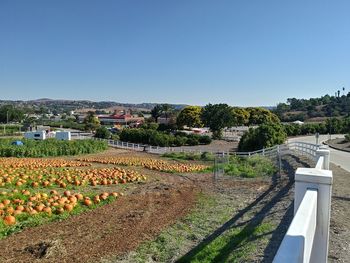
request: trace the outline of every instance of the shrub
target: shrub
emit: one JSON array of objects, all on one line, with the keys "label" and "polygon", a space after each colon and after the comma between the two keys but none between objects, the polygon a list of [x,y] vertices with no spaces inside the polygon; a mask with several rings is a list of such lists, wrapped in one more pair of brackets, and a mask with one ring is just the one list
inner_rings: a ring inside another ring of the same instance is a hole
[{"label": "shrub", "polygon": [[156,130],[158,129],[159,125],[160,124],[153,122],[149,122],[151,123],[145,123],[141,125],[141,128],[145,129]]},{"label": "shrub", "polygon": [[199,143],[202,144],[210,144],[212,141],[211,137],[207,135],[202,135],[204,136],[200,136],[199,139]]},{"label": "shrub", "polygon": [[348,142],[350,142],[350,133],[345,135],[345,140]]},{"label": "shrub", "polygon": [[109,139],[111,136],[111,132],[105,127],[101,127],[97,128],[95,135],[96,138]]},{"label": "shrub", "polygon": [[187,144],[192,146],[200,144],[199,143],[199,139],[200,135],[196,134],[189,134],[187,137]]},{"label": "shrub", "polygon": [[239,143],[238,149],[241,151],[252,151],[284,143],[287,137],[284,127],[278,123],[267,123],[260,125],[257,129],[250,128],[242,137]]},{"label": "shrub", "polygon": [[152,133],[149,140],[151,145],[155,145],[163,147],[167,147],[172,145],[174,140],[174,137],[169,135],[157,132],[153,133]]},{"label": "shrub", "polygon": [[199,144],[199,142],[198,138],[192,137],[188,137],[187,140],[187,144],[191,146],[195,146]]},{"label": "shrub", "polygon": [[[120,134],[120,140],[135,143],[148,144],[158,146],[173,146],[194,145],[198,145],[200,141],[202,136],[195,134],[191,134],[189,135],[181,133],[175,133],[175,135],[169,133],[157,131],[156,130],[144,129],[124,129]],[[209,141],[208,138],[204,138],[203,143]]]},{"label": "shrub", "polygon": [[187,137],[181,136],[175,136],[175,140],[174,142],[175,146],[182,146],[187,144],[187,139],[188,141]]},{"label": "shrub", "polygon": [[84,124],[78,123],[73,121],[69,121],[70,120],[66,121],[56,121],[58,122],[51,121],[47,121],[43,124],[51,127],[64,128],[68,128],[80,130],[84,130]]},{"label": "shrub", "polygon": [[213,154],[209,152],[203,152],[201,155],[201,160],[206,161],[214,161],[215,157],[214,154]]}]

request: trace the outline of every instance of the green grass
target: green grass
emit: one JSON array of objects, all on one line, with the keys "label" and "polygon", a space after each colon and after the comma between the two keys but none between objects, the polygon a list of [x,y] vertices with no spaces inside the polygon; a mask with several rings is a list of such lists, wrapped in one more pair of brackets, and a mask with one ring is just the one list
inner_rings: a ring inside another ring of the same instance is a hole
[{"label": "green grass", "polygon": [[179,259],[180,258],[199,243],[206,237],[222,226],[226,222],[231,219],[235,212],[237,204],[235,204],[229,196],[223,194],[219,194],[212,196],[201,193],[198,197],[197,203],[193,211],[185,217],[163,231],[153,240],[142,243],[136,250],[125,257],[121,258],[106,259],[102,262],[114,262],[120,260],[124,262],[173,262],[178,259],[181,262],[216,262],[212,260],[224,252],[228,253],[232,247],[239,244],[240,248],[236,249],[227,259],[221,262],[232,262],[229,260],[243,260],[249,257],[252,252],[256,247],[256,244],[251,243],[250,240],[256,238],[260,235],[269,231],[271,227],[267,224],[263,224],[252,229],[250,228],[244,229],[244,227],[230,229],[225,232],[206,246],[200,247],[190,256]]},{"label": "green grass", "polygon": [[222,168],[223,168],[226,175],[242,177],[247,178],[253,178],[265,176],[272,176],[277,170],[275,166],[270,159],[260,156],[255,156],[247,158],[235,157],[231,156],[228,164],[221,164]]},{"label": "green grass", "polygon": [[199,153],[195,153],[177,152],[169,152],[171,153],[166,153],[162,155],[164,157],[175,160],[189,160],[208,161],[214,161],[215,157],[212,153],[207,152]]},{"label": "green grass", "polygon": [[[270,159],[260,156],[254,156],[247,158],[242,157],[230,156],[228,163],[217,164],[217,168],[222,168],[226,175],[248,178],[253,178],[265,176],[272,176],[277,170],[275,166]],[[205,152],[201,154],[198,153],[172,152],[163,154],[162,156],[167,158],[179,161],[186,160],[192,160],[210,162],[214,162],[215,157],[212,153]],[[214,170],[214,166],[204,170],[203,173],[211,172]]]},{"label": "green grass", "polygon": [[263,235],[270,232],[274,227],[270,224],[264,223],[257,226],[253,227],[248,226],[239,228],[230,229],[225,232],[221,235],[208,244],[203,246],[198,249],[198,252],[193,255],[186,256],[182,258],[178,261],[179,263],[184,262],[202,263],[219,262],[241,262],[247,259],[251,253],[257,249],[256,245],[253,241]]}]

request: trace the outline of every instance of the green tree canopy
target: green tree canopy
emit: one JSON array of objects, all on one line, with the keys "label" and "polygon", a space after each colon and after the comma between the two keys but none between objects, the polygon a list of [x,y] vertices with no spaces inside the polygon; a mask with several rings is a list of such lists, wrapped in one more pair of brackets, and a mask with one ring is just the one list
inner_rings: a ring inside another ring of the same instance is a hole
[{"label": "green tree canopy", "polygon": [[160,117],[162,113],[162,109],[161,105],[157,105],[151,110],[151,114],[155,121],[156,123],[159,117]]},{"label": "green tree canopy", "polygon": [[246,108],[246,109],[249,113],[249,125],[257,125],[262,124],[268,122],[280,122],[279,118],[275,114],[268,110],[263,108],[257,107],[253,107],[255,108]]},{"label": "green tree canopy", "polygon": [[111,137],[111,132],[105,127],[102,126],[96,129],[95,137],[97,138],[108,139]]},{"label": "green tree canopy", "polygon": [[237,125],[247,125],[249,122],[250,113],[244,108],[233,108],[232,111],[233,116],[234,120],[234,123]]},{"label": "green tree canopy", "polygon": [[99,126],[100,128],[100,122],[98,118],[94,113],[90,111],[86,117],[85,116],[84,122],[85,126],[85,130],[90,131],[95,131]]},{"label": "green tree canopy", "polygon": [[188,106],[183,109],[180,112],[178,116],[176,121],[178,127],[182,127],[186,125],[186,126],[191,127],[202,127],[203,125],[202,121],[201,120],[202,108],[199,106]]},{"label": "green tree canopy", "polygon": [[5,105],[0,107],[0,122],[5,123],[8,121],[11,122],[21,122],[24,118],[24,112],[22,109],[15,107],[12,105]]},{"label": "green tree canopy", "polygon": [[210,129],[213,133],[213,137],[216,138],[221,138],[222,136],[222,130],[226,127],[230,127],[235,124],[234,123],[234,118],[232,113],[232,109],[229,105],[225,104],[207,104],[203,109],[201,118],[204,125],[210,128]]},{"label": "green tree canopy", "polygon": [[238,147],[240,151],[252,151],[261,149],[284,143],[287,137],[284,127],[279,123],[272,122],[268,122],[261,125],[257,128],[250,128],[249,131],[244,134],[241,139]]},{"label": "green tree canopy", "polygon": [[173,114],[174,110],[172,106],[168,104],[158,104],[151,110],[151,114],[155,121],[157,122],[159,117],[164,116],[166,118],[168,118]]}]

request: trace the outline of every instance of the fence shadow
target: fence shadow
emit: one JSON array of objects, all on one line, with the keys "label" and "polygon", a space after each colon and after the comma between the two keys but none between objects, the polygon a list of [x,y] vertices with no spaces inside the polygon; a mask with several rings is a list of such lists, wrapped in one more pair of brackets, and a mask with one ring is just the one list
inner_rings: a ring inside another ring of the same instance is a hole
[{"label": "fence shadow", "polygon": [[[288,161],[283,159],[283,167],[288,177],[288,181],[283,183],[279,182],[278,177],[272,178],[272,183],[270,187],[248,206],[241,210],[234,216],[211,234],[189,252],[180,258],[177,262],[190,262],[200,252],[207,246],[218,238],[222,234],[226,232],[227,230],[238,227],[237,221],[243,217],[247,213],[252,210],[261,203],[263,205],[261,209],[255,213],[255,214],[239,232],[239,233],[222,247],[217,255],[211,262],[225,262],[234,250],[240,247],[244,241],[251,241],[251,237],[247,234],[252,233],[253,230],[262,223],[263,219],[267,216],[275,205],[283,198],[288,195],[294,183],[294,173],[295,171],[293,167]],[[281,238],[275,240],[273,239],[277,236],[276,231],[283,230],[283,233],[279,235],[283,238],[285,231],[286,233],[285,225],[289,225],[292,218],[293,205],[291,204],[284,214],[281,222],[272,236],[273,237],[264,251],[264,258],[271,258],[267,255],[274,255],[276,252],[281,241]],[[270,194],[268,201],[266,199]]]}]

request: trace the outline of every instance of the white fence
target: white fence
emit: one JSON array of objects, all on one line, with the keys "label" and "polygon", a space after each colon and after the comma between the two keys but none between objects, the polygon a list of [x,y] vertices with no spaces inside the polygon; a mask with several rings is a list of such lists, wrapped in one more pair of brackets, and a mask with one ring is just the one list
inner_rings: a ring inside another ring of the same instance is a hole
[{"label": "white fence", "polygon": [[[145,151],[151,153],[158,154],[162,154],[170,152],[177,152],[196,153],[200,153],[207,152],[215,154],[217,153],[224,154],[229,154],[230,152],[226,151],[201,150],[197,148],[181,147],[163,147],[155,146],[140,144],[126,142],[115,140],[110,140],[97,138],[89,136],[78,135],[73,138],[76,139],[91,139],[105,141],[107,142],[109,146],[124,149],[138,151]],[[232,152],[230,153],[239,156],[244,156],[263,155],[268,157],[273,155],[276,156],[280,149],[284,148],[288,145],[278,145],[273,147],[267,148],[260,150],[248,152]]]},{"label": "white fence", "polygon": [[315,168],[297,168],[295,175],[294,217],[274,259],[273,263],[298,262],[314,262],[320,263],[327,262],[328,254],[329,234],[330,214],[332,179],[332,171],[329,170],[330,152],[326,147],[320,147],[304,143],[294,143],[294,149],[298,151],[314,157],[316,162]]},{"label": "white fence", "polygon": [[312,158],[315,158],[316,156],[316,152],[320,146],[315,144],[302,142],[289,142],[288,145],[289,149],[294,150],[302,154],[303,155],[307,155]]}]

